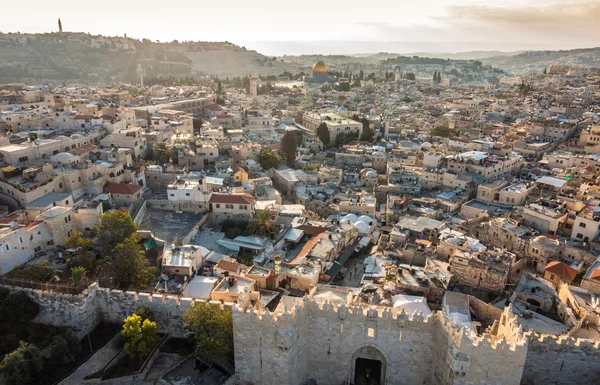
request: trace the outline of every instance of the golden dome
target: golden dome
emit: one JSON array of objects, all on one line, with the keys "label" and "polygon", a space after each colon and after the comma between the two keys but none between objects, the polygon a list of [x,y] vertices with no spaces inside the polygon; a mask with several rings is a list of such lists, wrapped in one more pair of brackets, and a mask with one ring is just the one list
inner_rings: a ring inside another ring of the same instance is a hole
[{"label": "golden dome", "polygon": [[326,65],[323,61],[317,61],[313,66],[312,68],[312,72],[315,73],[327,73],[328,71],[328,69]]}]

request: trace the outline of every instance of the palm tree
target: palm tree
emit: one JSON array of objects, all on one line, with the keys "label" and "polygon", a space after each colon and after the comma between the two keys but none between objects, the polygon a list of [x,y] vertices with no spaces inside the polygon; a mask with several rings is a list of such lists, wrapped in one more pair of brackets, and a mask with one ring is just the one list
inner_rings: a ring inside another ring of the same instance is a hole
[{"label": "palm tree", "polygon": [[161,142],[156,145],[153,150],[153,154],[154,160],[160,163],[165,163],[169,160],[171,153],[170,155],[170,150],[166,145],[164,142]]},{"label": "palm tree", "polygon": [[86,273],[86,269],[84,267],[80,266],[76,266],[71,269],[71,273],[73,284],[74,285],[78,285],[84,277]]},{"label": "palm tree", "polygon": [[248,227],[250,234],[261,236],[269,236],[273,237],[277,229],[271,212],[265,209],[266,210],[257,210],[254,218],[249,222]]}]

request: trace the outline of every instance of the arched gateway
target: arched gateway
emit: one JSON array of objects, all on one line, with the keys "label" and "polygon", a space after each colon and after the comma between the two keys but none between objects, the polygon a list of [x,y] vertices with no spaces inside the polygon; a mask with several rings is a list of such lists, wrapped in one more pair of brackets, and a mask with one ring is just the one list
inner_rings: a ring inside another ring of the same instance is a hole
[{"label": "arched gateway", "polygon": [[380,349],[374,346],[364,346],[356,351],[352,357],[352,380],[354,385],[385,385],[387,361],[384,355]]}]

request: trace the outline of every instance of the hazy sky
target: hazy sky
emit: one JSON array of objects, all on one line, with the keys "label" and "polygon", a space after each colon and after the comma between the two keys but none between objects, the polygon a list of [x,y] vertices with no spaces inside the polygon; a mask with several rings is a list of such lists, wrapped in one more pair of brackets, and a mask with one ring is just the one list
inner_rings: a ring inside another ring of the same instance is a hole
[{"label": "hazy sky", "polygon": [[80,31],[106,35],[124,35],[161,41],[184,40],[230,41],[253,47],[253,42],[288,41],[316,42],[323,41],[431,42],[441,43],[469,42],[473,45],[456,46],[448,45],[453,52],[484,48],[490,43],[489,49],[513,50],[527,48],[566,48],[600,46],[600,0],[376,0],[363,1],[341,0],[308,0],[293,2],[274,0],[237,0],[221,1],[175,0],[158,2],[134,0],[106,0],[90,3],[72,0],[50,1],[44,0],[12,1],[9,7],[3,7],[0,19],[0,32],[40,32],[55,31],[60,16],[65,31]]}]

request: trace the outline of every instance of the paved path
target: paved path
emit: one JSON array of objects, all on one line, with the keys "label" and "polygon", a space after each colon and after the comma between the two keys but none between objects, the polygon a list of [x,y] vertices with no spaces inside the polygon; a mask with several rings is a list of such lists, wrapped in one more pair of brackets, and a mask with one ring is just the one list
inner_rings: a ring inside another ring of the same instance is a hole
[{"label": "paved path", "polygon": [[60,383],[60,385],[78,385],[82,384],[85,377],[103,368],[114,356],[120,349],[119,344],[120,334],[118,334],[110,340],[105,346],[100,349],[67,378]]}]

